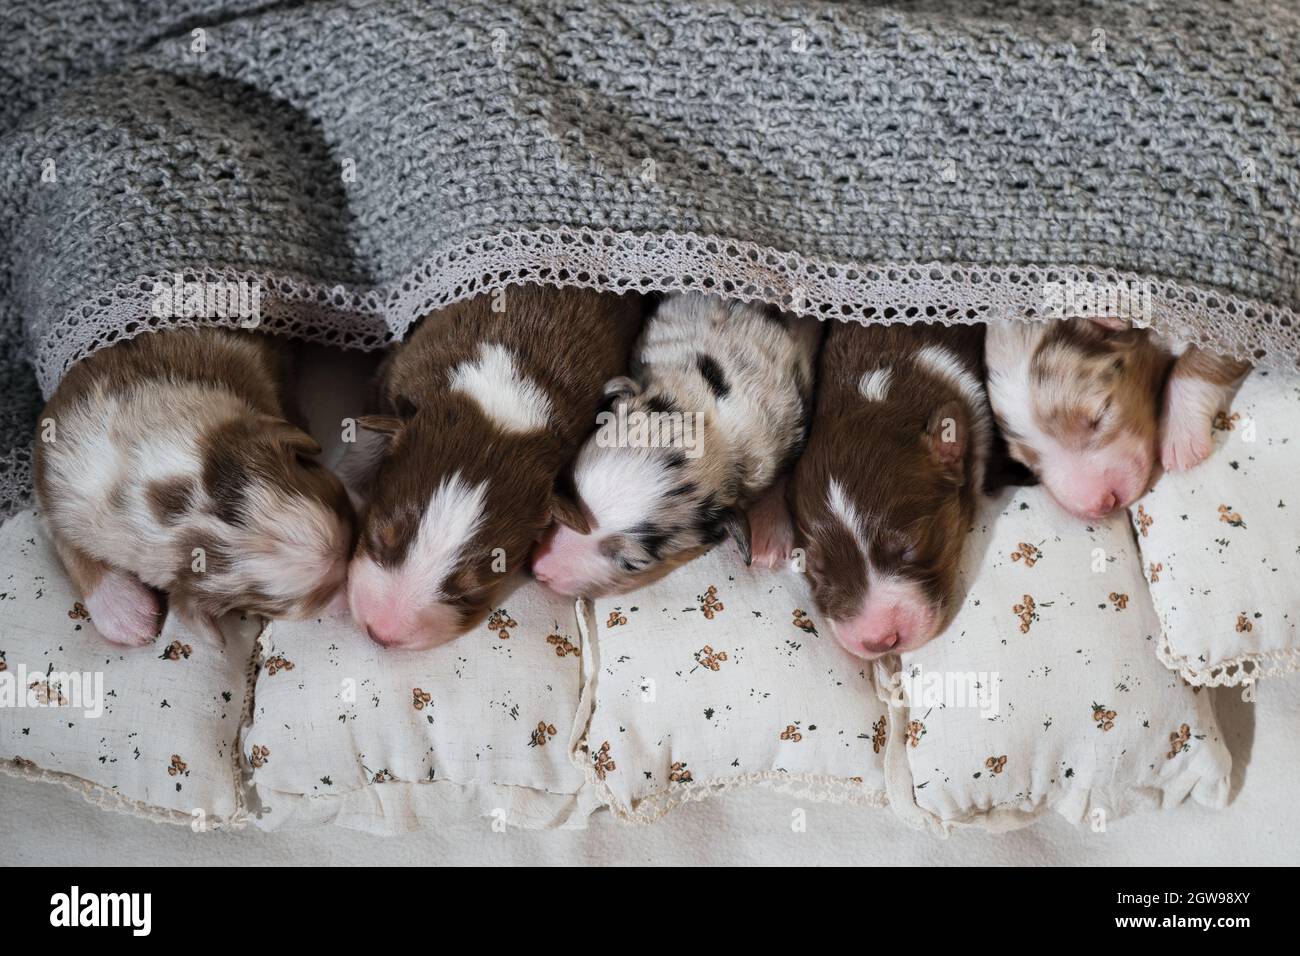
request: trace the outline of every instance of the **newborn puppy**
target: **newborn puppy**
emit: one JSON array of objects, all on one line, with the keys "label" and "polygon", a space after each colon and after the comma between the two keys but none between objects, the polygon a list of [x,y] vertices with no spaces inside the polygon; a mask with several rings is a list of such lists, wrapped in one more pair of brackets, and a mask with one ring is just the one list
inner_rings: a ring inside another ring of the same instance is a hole
[{"label": "newborn puppy", "polygon": [[[994,430],[981,380],[982,327],[831,324],[821,355],[816,406],[808,444],[791,477],[787,497],[793,524],[793,543],[803,551],[813,599],[838,641],[851,653],[867,659],[915,649],[939,634],[956,611],[957,568],[983,483]],[[767,562],[785,558],[788,533],[764,534],[775,545]],[[764,520],[780,520],[773,509]]]},{"label": "newborn puppy", "polygon": [[358,547],[350,570],[349,597],[354,618],[378,644],[405,649],[426,649],[457,637],[486,615],[510,573],[518,569],[553,519],[586,531],[586,523],[561,478],[594,423],[604,382],[623,371],[640,325],[641,307],[638,297],[529,286],[508,289],[502,312],[493,312],[494,296],[482,295],[431,314],[386,366],[382,392],[390,415],[368,417],[360,423],[382,440],[377,466],[361,490],[368,497]]},{"label": "newborn puppy", "polygon": [[580,452],[574,468],[574,486],[584,519],[583,528],[559,522],[533,553],[533,575],[557,593],[574,596],[626,591],[685,562],[730,535],[748,564],[751,558],[750,528],[745,511],[786,470],[804,441],[820,322],[787,316],[774,309],[692,293],[668,296],[647,323],[634,358],[631,377],[613,378],[604,389],[613,402]]},{"label": "newborn puppy", "polygon": [[[1250,366],[1190,347],[1175,358],[1175,349],[1149,331],[1127,328],[1116,320],[1075,319],[1046,323],[1003,323],[989,327],[986,346],[990,402],[1013,457],[1034,472],[1063,507],[1080,517],[1096,519],[1133,503],[1148,487],[1158,445],[1162,466],[1171,471],[1185,470],[1206,459],[1212,448],[1212,422]],[[1164,410],[1158,406],[1163,388]]]},{"label": "newborn puppy", "polygon": [[352,510],[340,482],[311,457],[321,451],[314,439],[285,419],[288,366],[283,348],[265,336],[212,328],[149,333],[92,354],[68,372],[44,411],[36,444],[33,483],[60,560],[82,596],[96,630],[110,642],[132,646],[149,642],[160,630],[160,601],[153,588],[167,592],[170,608],[203,634],[220,639],[214,620],[235,608],[274,617],[307,615],[321,609],[343,584],[352,537]]}]

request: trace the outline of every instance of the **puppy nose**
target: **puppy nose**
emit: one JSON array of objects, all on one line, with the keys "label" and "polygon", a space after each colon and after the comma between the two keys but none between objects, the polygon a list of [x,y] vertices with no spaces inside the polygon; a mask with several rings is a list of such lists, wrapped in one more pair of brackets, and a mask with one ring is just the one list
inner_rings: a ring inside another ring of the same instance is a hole
[{"label": "puppy nose", "polygon": [[863,648],[868,653],[877,654],[887,652],[900,642],[901,637],[897,630],[863,641]]},{"label": "puppy nose", "polygon": [[1114,491],[1108,491],[1089,511],[1088,516],[1094,518],[1102,518],[1110,514],[1117,506],[1119,502],[1119,498]]}]

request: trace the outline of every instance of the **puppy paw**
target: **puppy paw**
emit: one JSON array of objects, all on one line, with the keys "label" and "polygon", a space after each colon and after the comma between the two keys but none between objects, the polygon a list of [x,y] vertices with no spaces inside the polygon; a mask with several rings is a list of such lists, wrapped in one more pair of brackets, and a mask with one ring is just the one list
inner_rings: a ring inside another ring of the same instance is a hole
[{"label": "puppy paw", "polygon": [[794,537],[792,524],[784,503],[783,494],[777,493],[768,495],[761,499],[749,513],[751,532],[752,556],[751,566],[770,569],[783,569],[791,557],[794,546]]},{"label": "puppy paw", "polygon": [[1197,418],[1184,417],[1179,420],[1168,422],[1161,439],[1161,462],[1167,472],[1180,472],[1193,468],[1208,458],[1214,449],[1211,422]]},{"label": "puppy paw", "polygon": [[152,642],[159,633],[161,622],[161,606],[158,596],[136,578],[118,571],[111,571],[104,575],[91,593],[85,597],[85,605],[95,629],[106,641],[125,646],[141,646]]}]

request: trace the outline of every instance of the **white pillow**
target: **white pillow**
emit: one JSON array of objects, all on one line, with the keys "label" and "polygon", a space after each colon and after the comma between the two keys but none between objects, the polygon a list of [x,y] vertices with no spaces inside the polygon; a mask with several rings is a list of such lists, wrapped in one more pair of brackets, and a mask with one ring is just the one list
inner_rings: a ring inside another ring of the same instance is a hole
[{"label": "white pillow", "polygon": [[1300,377],[1256,371],[1247,378],[1228,413],[1219,416],[1213,455],[1189,473],[1165,474],[1131,512],[1155,606],[1164,628],[1158,650],[1162,660],[1189,682],[1198,685],[1234,685],[1300,670],[1300,494],[1296,492],[1300,468]]},{"label": "white pillow", "polygon": [[883,753],[886,708],[873,689],[864,663],[843,652],[829,634],[820,633],[800,575],[747,570],[732,547],[724,545],[632,595],[595,600],[588,697],[594,706],[585,740],[588,779],[615,813],[625,819],[647,823],[681,803],[740,786],[760,784],[819,798],[877,806],[884,804]]},{"label": "white pillow", "polygon": [[901,674],[891,678],[881,667],[877,676],[906,706],[897,710],[889,754],[891,804],[912,823],[944,831],[952,824],[975,823],[995,830],[1021,825],[1052,808],[1073,822],[1102,822],[1141,807],[1174,805],[1189,795],[1202,804],[1220,808],[1227,801],[1230,760],[1208,698],[1160,665],[1151,651],[1160,632],[1126,521],[1120,516],[1087,526],[1062,511],[1040,487],[1009,490],[985,506],[967,544],[962,576],[967,593],[949,632],[930,644],[901,658]]},{"label": "white pillow", "polygon": [[[128,649],[107,643],[94,632],[35,511],[20,512],[0,528],[0,719],[0,767],[16,773],[64,783],[101,805],[201,828],[238,825],[247,818],[239,776],[238,730],[251,684],[248,665],[260,619],[231,616],[221,623],[225,647],[188,633],[170,616],[156,644]],[[48,701],[56,706],[27,706]]]},{"label": "white pillow", "polygon": [[503,614],[455,641],[429,652],[396,652],[375,646],[349,620],[273,621],[264,635],[252,723],[242,741],[260,806],[259,825],[268,829],[328,822],[379,833],[399,833],[437,824],[437,812],[447,799],[470,799],[508,823],[528,827],[579,825],[593,805],[579,794],[584,778],[568,757],[582,685],[582,637],[573,603],[526,582],[503,599]]}]

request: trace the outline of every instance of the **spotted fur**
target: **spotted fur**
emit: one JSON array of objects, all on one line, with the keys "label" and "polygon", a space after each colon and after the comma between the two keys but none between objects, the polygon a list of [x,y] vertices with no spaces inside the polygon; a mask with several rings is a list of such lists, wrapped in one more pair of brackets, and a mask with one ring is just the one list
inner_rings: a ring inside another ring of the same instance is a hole
[{"label": "spotted fur", "polygon": [[610,383],[611,402],[606,414],[627,422],[652,420],[653,415],[686,416],[672,421],[671,439],[657,447],[639,447],[634,443],[610,444],[599,430],[585,442],[574,467],[574,487],[591,527],[589,535],[558,527],[534,556],[534,574],[564,593],[592,593],[627,590],[682,563],[732,535],[748,558],[749,537],[746,510],[786,470],[802,446],[806,432],[816,349],[822,331],[819,323],[783,315],[767,308],[696,294],[669,295],[650,319],[636,350],[630,378]]},{"label": "spotted fur", "polygon": [[312,458],[320,450],[312,438],[286,420],[286,366],[278,346],[264,336],[212,329],[150,333],[93,354],[68,374],[44,411],[36,445],[35,484],[42,510],[70,575],[88,601],[105,609],[95,626],[106,638],[122,643],[142,643],[156,634],[158,607],[148,588],[166,592],[172,608],[209,633],[213,619],[235,608],[273,616],[301,616],[319,610],[342,583],[352,539],[352,511],[340,482]]}]

